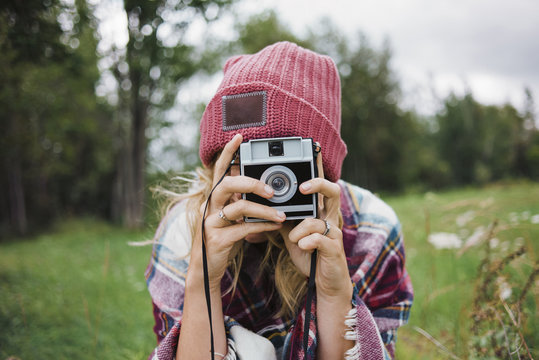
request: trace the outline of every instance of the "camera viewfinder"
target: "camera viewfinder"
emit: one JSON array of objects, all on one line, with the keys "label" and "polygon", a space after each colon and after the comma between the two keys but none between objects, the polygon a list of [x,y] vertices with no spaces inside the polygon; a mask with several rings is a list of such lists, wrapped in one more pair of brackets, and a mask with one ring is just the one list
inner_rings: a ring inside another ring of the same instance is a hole
[{"label": "camera viewfinder", "polygon": [[270,142],[268,143],[269,151],[269,155],[272,156],[282,156],[284,155],[283,142],[281,141],[273,141],[275,142]]}]

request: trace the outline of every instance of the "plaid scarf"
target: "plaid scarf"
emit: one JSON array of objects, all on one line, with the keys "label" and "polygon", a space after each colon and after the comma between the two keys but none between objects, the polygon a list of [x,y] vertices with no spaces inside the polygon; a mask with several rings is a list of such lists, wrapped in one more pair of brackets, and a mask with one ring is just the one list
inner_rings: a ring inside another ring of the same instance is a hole
[{"label": "plaid scarf", "polygon": [[[346,353],[346,359],[393,359],[397,328],[407,322],[413,298],[413,292],[410,279],[404,267],[405,259],[403,238],[399,221],[391,208],[367,190],[339,181],[341,188],[341,209],[343,217],[343,239],[350,275],[354,285],[353,308],[345,322],[348,328],[345,338],[355,341],[355,346]],[[258,267],[265,252],[264,244],[248,244],[245,249],[244,261],[235,293],[226,293],[222,300],[229,347],[226,359],[237,359],[236,342],[231,331],[234,326],[240,326],[270,341],[275,349],[277,359],[315,359],[317,343],[316,312],[316,296],[310,309],[311,319],[307,355],[303,349],[303,325],[305,317],[305,304],[299,309],[295,318],[289,319],[275,316],[281,305],[272,274],[259,274]],[[145,273],[153,304],[155,322],[154,331],[157,336],[158,345],[151,354],[150,359],[174,359],[181,326],[183,302],[190,244],[190,233],[187,226],[184,203],[179,203],[162,221],[157,231],[151,259]],[[232,275],[227,271],[222,281],[223,294],[232,282]]]}]

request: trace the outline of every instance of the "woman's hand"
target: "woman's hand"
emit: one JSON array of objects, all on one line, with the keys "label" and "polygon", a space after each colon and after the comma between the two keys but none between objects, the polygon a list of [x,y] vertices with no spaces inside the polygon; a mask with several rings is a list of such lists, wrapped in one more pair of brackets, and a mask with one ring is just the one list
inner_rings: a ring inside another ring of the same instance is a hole
[{"label": "woman's hand", "polygon": [[[302,220],[296,227],[285,226],[281,231],[292,260],[296,266],[304,275],[309,276],[311,253],[318,248],[318,260],[316,274],[317,297],[338,298],[351,300],[353,291],[347,265],[343,244],[343,236],[340,227],[340,186],[325,179],[321,177],[310,180],[300,185],[299,189],[304,194],[310,194],[317,193],[321,194],[319,204],[319,219],[310,218]],[[322,169],[320,153],[318,157],[319,169]],[[329,226],[329,231],[324,235],[327,229],[326,222]]]},{"label": "woman's hand", "polygon": [[[186,280],[182,322],[176,359],[209,359],[209,345],[207,340],[213,335],[215,342],[215,352],[222,354],[227,354],[227,342],[223,316],[221,292],[221,279],[226,269],[233,246],[248,234],[279,229],[286,216],[271,208],[239,199],[238,194],[250,192],[266,198],[273,196],[273,191],[260,181],[246,177],[226,175],[219,184],[219,181],[226,171],[242,141],[242,135],[236,135],[224,148],[214,166],[214,175],[212,188],[215,188],[208,203],[202,204],[199,213]],[[204,223],[204,236],[208,266],[213,334],[209,333],[206,303],[207,299],[204,287],[202,252],[202,231],[201,220],[206,208],[206,219]],[[265,219],[270,222],[243,223],[243,216],[252,216]]]},{"label": "woman's hand", "polygon": [[[253,193],[265,198],[272,198],[274,189],[258,180],[243,176],[225,176],[221,183],[217,185],[218,181],[227,169],[242,141],[242,136],[238,133],[224,148],[215,165],[214,170],[213,187],[216,187],[210,199],[206,213],[204,233],[207,255],[210,287],[214,289],[220,289],[220,282],[228,264],[230,253],[235,243],[250,234],[278,230],[285,219],[285,214],[267,206],[240,199],[236,194],[241,193]],[[200,230],[192,249],[191,259],[201,258],[201,237]],[[243,216],[254,217],[269,220],[265,222],[243,222]],[[204,211],[205,203],[200,210],[200,219]]]},{"label": "woman's hand", "polygon": [[[308,277],[310,270],[311,251],[318,250],[316,274],[317,315],[318,337],[317,357],[324,359],[342,359],[346,350],[354,347],[354,342],[343,338],[345,330],[345,317],[352,306],[351,302],[353,293],[352,283],[349,274],[343,243],[343,237],[340,224],[340,186],[323,178],[323,171],[321,171],[321,177],[310,180],[300,185],[300,191],[304,194],[320,193],[319,209],[320,219],[305,219],[292,229],[284,227],[281,231],[292,260],[301,272]],[[321,153],[318,157],[318,168],[322,170]]]}]

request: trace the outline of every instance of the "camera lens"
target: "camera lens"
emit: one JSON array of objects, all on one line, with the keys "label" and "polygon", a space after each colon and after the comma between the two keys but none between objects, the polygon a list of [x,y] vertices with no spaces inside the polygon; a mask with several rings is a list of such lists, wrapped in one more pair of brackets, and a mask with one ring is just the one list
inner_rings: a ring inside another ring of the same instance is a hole
[{"label": "camera lens", "polygon": [[274,191],[274,196],[268,200],[275,203],[284,203],[291,199],[297,191],[297,179],[293,171],[287,167],[280,165],[275,165],[266,169],[263,173],[260,179],[263,182],[271,186]]},{"label": "camera lens", "polygon": [[284,179],[280,177],[277,177],[272,180],[272,184],[271,185],[275,191],[280,191],[285,187],[285,183],[286,184]]},{"label": "camera lens", "polygon": [[269,185],[274,189],[274,194],[273,199],[285,198],[289,196],[288,195],[290,189],[291,181],[288,175],[281,171],[276,171],[268,175],[265,182]]}]

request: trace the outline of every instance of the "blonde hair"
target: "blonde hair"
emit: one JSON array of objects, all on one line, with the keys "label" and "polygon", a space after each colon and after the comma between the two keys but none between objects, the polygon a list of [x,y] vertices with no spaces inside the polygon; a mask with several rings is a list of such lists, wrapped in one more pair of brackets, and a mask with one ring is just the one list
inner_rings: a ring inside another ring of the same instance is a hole
[{"label": "blonde hair", "polygon": [[[263,273],[274,271],[275,285],[282,305],[276,316],[283,316],[291,319],[295,314],[301,301],[304,297],[307,289],[306,278],[293,263],[281,236],[278,232],[265,233],[268,238],[266,251],[260,265],[258,279]],[[168,184],[166,188],[158,187],[153,189],[154,193],[164,197],[165,202],[161,208],[162,216],[169,212],[173,206],[182,201],[186,201],[187,219],[191,235],[191,240],[195,238],[197,228],[200,224],[200,210],[212,190],[214,163],[208,167],[197,168],[195,172],[183,175],[172,179],[174,183]],[[244,255],[244,241],[238,241],[231,252],[229,263],[233,278],[232,283],[228,291],[234,292],[237,286]]]}]

